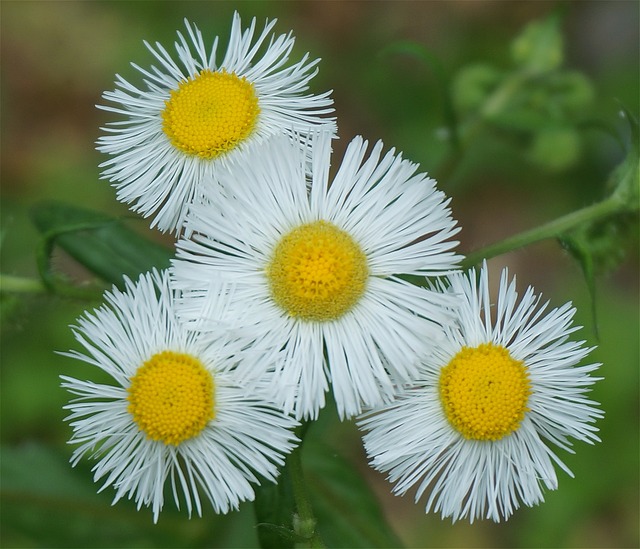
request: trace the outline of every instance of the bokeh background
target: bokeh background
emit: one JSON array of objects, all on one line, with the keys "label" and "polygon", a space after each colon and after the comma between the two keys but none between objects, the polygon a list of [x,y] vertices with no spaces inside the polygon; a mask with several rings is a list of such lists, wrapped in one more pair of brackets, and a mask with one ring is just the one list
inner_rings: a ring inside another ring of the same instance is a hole
[{"label": "bokeh background", "polygon": [[[619,142],[606,133],[584,129],[568,160],[548,162],[533,154],[526,137],[488,131],[470,144],[462,161],[447,166],[448,143],[443,137],[442,79],[432,67],[409,56],[385,53],[391,45],[410,40],[425,46],[452,80],[466,65],[482,63],[509,70],[509,44],[527,23],[556,11],[561,15],[565,47],[565,66],[582,72],[593,85],[585,115],[612,126],[625,138],[625,125],[618,115],[622,105],[638,116],[638,3],[633,1],[547,2],[466,1],[294,2],[42,2],[2,0],[1,8],[2,273],[37,278],[36,251],[41,240],[28,215],[38,200],[55,199],[117,215],[127,215],[127,208],[115,202],[113,189],[99,178],[100,157],[93,145],[109,115],[95,108],[103,91],[112,89],[116,72],[139,83],[130,61],[146,66],[152,61],[141,40],[171,45],[184,17],[196,22],[210,42],[216,33],[226,38],[234,9],[246,20],[278,17],[277,32],[293,31],[297,38],[295,59],[307,51],[323,60],[312,90],[333,89],[340,135],[334,165],[352,136],[359,134],[395,147],[439,179],[439,186],[452,197],[452,209],[461,226],[461,250],[470,251],[593,202],[603,194],[603,181],[625,154]],[[638,547],[638,395],[638,232],[625,242],[623,260],[597,278],[594,322],[591,297],[578,264],[557,242],[547,241],[495,258],[489,264],[495,278],[504,265],[517,275],[521,290],[530,283],[556,306],[571,300],[578,309],[579,335],[597,348],[590,358],[602,363],[602,380],[592,392],[607,414],[600,423],[601,445],[576,444],[576,454],[561,456],[576,475],[573,479],[559,471],[560,487],[538,507],[521,509],[508,523],[453,523],[425,513],[410,497],[392,497],[384,477],[368,469],[356,428],[351,423],[339,424],[329,411],[313,437],[321,436],[366,476],[399,538],[407,547]],[[97,494],[86,462],[74,470],[68,465],[70,428],[63,422],[66,394],[59,387],[59,375],[91,376],[82,366],[53,352],[75,347],[68,327],[91,303],[43,294],[3,294],[2,299],[1,370],[2,410],[1,545],[5,547],[252,547],[257,543],[250,503],[226,518],[191,518],[169,509],[154,527],[148,510],[137,511],[126,501],[110,507],[111,491]],[[82,284],[89,275],[61,252],[56,250],[55,266]],[[143,220],[131,225],[155,238]]]}]

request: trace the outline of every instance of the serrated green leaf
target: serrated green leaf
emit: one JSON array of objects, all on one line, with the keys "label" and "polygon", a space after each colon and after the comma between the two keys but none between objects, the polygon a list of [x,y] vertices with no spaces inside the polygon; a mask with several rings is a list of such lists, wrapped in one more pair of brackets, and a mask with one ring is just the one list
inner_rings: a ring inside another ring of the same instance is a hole
[{"label": "serrated green leaf", "polygon": [[42,235],[42,243],[39,253],[39,265],[43,281],[51,288],[55,288],[60,279],[51,270],[50,259],[54,246],[58,245],[83,266],[103,280],[122,288],[123,284],[123,274],[133,279],[155,267],[159,269],[167,268],[173,255],[172,251],[161,245],[145,238],[129,228],[119,219],[97,212],[58,202],[41,202],[32,209],[32,220]]}]

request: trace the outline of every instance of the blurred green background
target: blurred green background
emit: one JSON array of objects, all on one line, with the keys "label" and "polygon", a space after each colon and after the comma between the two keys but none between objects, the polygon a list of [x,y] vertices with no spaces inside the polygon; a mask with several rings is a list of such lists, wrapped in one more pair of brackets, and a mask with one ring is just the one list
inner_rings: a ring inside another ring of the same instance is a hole
[{"label": "blurred green background", "polygon": [[[599,120],[625,138],[625,124],[618,114],[622,106],[638,116],[638,2],[609,1],[567,2],[450,1],[446,2],[328,2],[39,2],[2,0],[1,9],[2,273],[37,278],[35,253],[40,240],[28,212],[39,199],[57,199],[120,216],[128,212],[115,201],[113,188],[98,178],[101,156],[93,149],[100,128],[110,117],[95,108],[103,91],[112,89],[115,73],[140,83],[131,61],[147,66],[152,61],[141,40],[158,41],[170,48],[185,16],[199,25],[209,45],[214,35],[228,36],[232,13],[236,8],[245,20],[278,17],[277,32],[293,31],[297,38],[295,59],[307,51],[323,60],[312,91],[333,90],[341,140],[336,144],[335,166],[350,138],[360,133],[372,142],[380,138],[437,177],[461,226],[461,250],[470,251],[588,204],[602,197],[604,180],[625,154],[620,142],[599,127]],[[619,262],[597,278],[594,323],[590,295],[579,266],[557,242],[546,241],[496,258],[489,263],[495,277],[504,265],[517,275],[521,291],[530,283],[556,306],[571,300],[578,308],[579,336],[597,347],[590,359],[604,364],[593,395],[607,413],[600,425],[601,445],[576,444],[576,455],[560,455],[575,473],[575,480],[559,471],[560,487],[538,507],[521,509],[508,523],[450,523],[414,504],[411,496],[391,497],[385,478],[367,468],[357,430],[351,423],[339,424],[329,411],[309,436],[322,437],[366,476],[398,536],[407,547],[638,547],[639,422],[638,259],[637,225],[623,244]],[[95,303],[27,293],[2,295],[1,373],[2,407],[1,546],[14,547],[256,547],[251,504],[227,517],[188,518],[169,508],[154,527],[148,510],[137,511],[126,501],[111,507],[111,490],[96,495],[86,460],[75,471],[68,465],[70,428],[62,422],[67,395],[60,389],[58,375],[91,376],[82,366],[53,352],[75,347],[68,325]],[[448,157],[442,88],[450,79],[459,93],[454,106],[464,118],[466,84],[460,71],[470,66],[491,67],[482,74],[511,70],[510,43],[526,24],[559,12],[565,44],[564,67],[581,72],[592,85],[578,86],[573,110],[554,118],[553,103],[537,106],[552,119],[564,121],[549,141],[539,137],[543,130],[557,130],[559,125],[515,124],[513,118],[484,129],[459,158]],[[387,49],[405,40],[422,44],[441,67]],[[54,257],[56,267],[81,284],[90,277],[59,250]],[[134,221],[131,225],[146,235],[146,221]]]}]

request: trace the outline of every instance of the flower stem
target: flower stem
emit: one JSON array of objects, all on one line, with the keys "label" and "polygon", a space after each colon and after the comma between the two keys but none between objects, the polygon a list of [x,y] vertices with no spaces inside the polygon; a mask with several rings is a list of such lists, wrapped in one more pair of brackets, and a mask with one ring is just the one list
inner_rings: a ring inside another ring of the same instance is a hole
[{"label": "flower stem", "polygon": [[33,293],[35,294],[47,292],[47,289],[39,279],[35,279],[4,274],[0,274],[0,292],[27,293]]},{"label": "flower stem", "polygon": [[301,453],[302,448],[298,447],[291,453],[288,461],[293,493],[297,511],[297,519],[294,523],[296,534],[308,540],[308,547],[321,549],[326,547],[316,530],[316,521],[306,488],[302,466]]},{"label": "flower stem", "polygon": [[488,259],[548,238],[554,238],[588,221],[604,218],[620,210],[620,202],[614,195],[600,202],[573,212],[535,228],[517,234],[468,254],[462,262],[462,267],[466,269],[478,264],[483,259]]},{"label": "flower stem", "polygon": [[103,294],[104,289],[96,286],[91,286],[81,287],[66,283],[58,282],[53,286],[46,285],[42,280],[18,276],[4,274],[0,274],[0,292],[28,294],[36,294],[51,293],[61,297],[72,299],[78,299],[88,301],[96,301],[101,299]]}]

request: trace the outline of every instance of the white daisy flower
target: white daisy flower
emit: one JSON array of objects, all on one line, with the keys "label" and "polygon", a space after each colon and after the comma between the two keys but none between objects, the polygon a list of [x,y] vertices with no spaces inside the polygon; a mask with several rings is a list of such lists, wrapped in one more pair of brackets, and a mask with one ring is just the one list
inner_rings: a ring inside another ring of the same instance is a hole
[{"label": "white daisy flower", "polygon": [[577,365],[592,349],[583,346],[584,341],[569,341],[569,335],[579,328],[570,326],[575,312],[570,302],[543,315],[548,303],[540,306],[540,297],[529,287],[519,303],[514,280],[509,283],[507,270],[503,271],[495,311],[491,311],[486,264],[481,271],[478,287],[475,272],[452,274],[448,291],[461,299],[456,310],[459,325],[458,329],[448,329],[448,336],[438,341],[422,365],[418,381],[401,391],[396,401],[362,417],[359,426],[367,432],[363,438],[366,451],[375,469],[388,473],[396,494],[403,494],[417,484],[416,502],[427,492],[426,512],[433,510],[454,520],[484,518],[500,521],[509,517],[521,504],[532,506],[543,501],[543,488],[556,489],[558,485],[554,464],[571,474],[548,443],[572,453],[570,438],[591,443],[599,440],[593,423],[604,414],[584,395],[598,378],[589,376],[600,364]]},{"label": "white daisy flower", "polygon": [[110,123],[103,130],[108,134],[98,139],[98,150],[113,156],[100,166],[106,168],[101,175],[116,187],[118,199],[146,217],[155,216],[151,224],[163,231],[180,231],[189,205],[198,197],[201,184],[215,185],[215,174],[221,164],[239,160],[248,145],[278,133],[297,132],[303,135],[312,128],[325,127],[335,130],[335,121],[321,116],[334,111],[328,92],[318,95],[306,94],[309,82],[316,74],[318,60],[310,60],[308,53],[294,65],[286,66],[294,45],[292,34],[276,36],[270,32],[277,20],[267,21],[264,30],[254,39],[256,20],[243,32],[239,15],[235,12],[226,54],[219,64],[217,60],[217,36],[209,52],[198,28],[186,21],[187,38],[179,32],[175,47],[178,58],[177,63],[160,43],[145,45],[161,65],[147,70],[133,64],[144,76],[144,89],[139,89],[117,74],[116,90],[104,93],[103,98],[117,106],[98,106],[122,116],[123,120]]},{"label": "white daisy flower", "polygon": [[[272,359],[267,354],[247,348],[247,340],[218,323],[218,330],[205,341],[196,332],[186,331],[177,319],[174,310],[174,294],[169,288],[167,272],[141,276],[137,285],[128,280],[125,293],[116,290],[106,293],[106,305],[80,318],[73,333],[85,352],[73,351],[64,354],[101,369],[112,377],[115,384],[103,384],[62,376],[64,387],[78,397],[64,408],[70,410],[69,420],[73,429],[71,444],[79,444],[71,459],[74,467],[85,454],[98,460],[93,468],[95,481],[104,480],[101,490],[109,486],[115,487],[114,503],[125,496],[135,500],[139,509],[143,505],[152,507],[155,522],[163,506],[165,485],[168,478],[176,505],[184,501],[190,516],[193,508],[201,515],[201,494],[209,498],[217,514],[238,508],[239,502],[255,498],[252,483],[257,483],[259,475],[273,482],[284,460],[283,455],[291,451],[297,440],[291,430],[298,424],[260,397],[261,381],[248,382],[238,376],[237,364],[242,361],[251,365]],[[228,299],[227,290],[219,284],[217,293],[211,292],[212,307],[224,312]]]},{"label": "white daisy flower", "polygon": [[213,276],[227,276],[235,282],[236,316],[247,315],[263,327],[265,342],[283,350],[283,359],[275,366],[273,388],[285,411],[294,411],[298,418],[315,418],[325,402],[325,394],[331,381],[339,415],[346,418],[393,397],[393,382],[410,380],[418,367],[405,359],[407,355],[423,352],[440,333],[439,325],[449,318],[442,304],[451,303],[451,296],[415,286],[399,278],[399,274],[426,276],[443,274],[454,269],[459,257],[450,251],[458,243],[449,239],[457,232],[445,196],[425,174],[416,174],[417,166],[390,151],[381,159],[382,143],[377,143],[366,160],[367,143],[358,137],[350,143],[341,166],[330,184],[331,135],[319,132],[307,144],[312,150],[311,174],[303,151],[287,137],[275,137],[263,146],[252,162],[226,176],[234,180],[233,195],[194,207],[186,226],[194,235],[178,242],[178,254],[171,271],[175,286],[184,291],[179,314],[190,321],[206,316],[202,311],[210,297],[202,285]]}]

